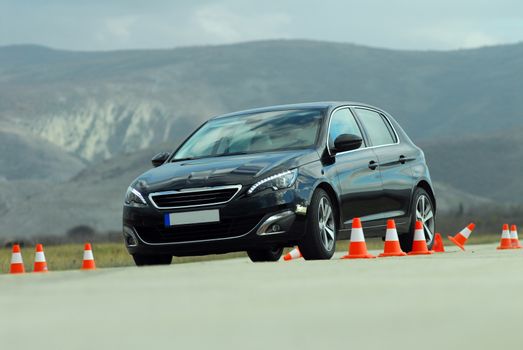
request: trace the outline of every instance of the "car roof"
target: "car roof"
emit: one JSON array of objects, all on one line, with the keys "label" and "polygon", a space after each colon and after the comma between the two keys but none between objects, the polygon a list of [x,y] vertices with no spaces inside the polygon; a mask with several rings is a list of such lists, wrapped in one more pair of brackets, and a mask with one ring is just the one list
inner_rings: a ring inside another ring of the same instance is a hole
[{"label": "car roof", "polygon": [[234,116],[249,115],[249,114],[258,113],[268,112],[281,110],[304,109],[333,109],[339,106],[349,105],[354,106],[360,106],[372,108],[381,111],[379,108],[363,103],[351,101],[325,101],[323,102],[319,102],[301,103],[280,105],[256,108],[234,112],[222,115],[216,116],[210,119],[216,119]]}]

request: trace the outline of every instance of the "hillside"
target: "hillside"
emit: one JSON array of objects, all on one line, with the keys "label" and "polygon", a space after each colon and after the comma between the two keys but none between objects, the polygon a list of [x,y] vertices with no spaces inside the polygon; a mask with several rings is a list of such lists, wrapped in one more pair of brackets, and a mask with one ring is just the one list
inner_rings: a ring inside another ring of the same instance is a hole
[{"label": "hillside", "polygon": [[424,150],[431,172],[432,177],[438,181],[449,184],[466,192],[493,199],[500,204],[523,202],[523,187],[520,182],[523,175],[523,128],[510,130],[495,134],[457,138],[442,138],[436,141],[423,142],[419,144]]},{"label": "hillside", "polygon": [[171,49],[104,52],[68,52],[33,46],[13,46],[0,48],[0,124],[17,125],[28,132],[39,136],[86,160],[106,159],[118,153],[142,149],[182,133],[212,115],[256,106],[318,100],[359,100],[380,106],[390,111],[417,141],[441,135],[456,136],[504,130],[522,124],[523,99],[519,97],[523,84],[523,44],[447,52],[420,52],[384,50],[346,44],[290,40],[257,42],[232,45]]}]

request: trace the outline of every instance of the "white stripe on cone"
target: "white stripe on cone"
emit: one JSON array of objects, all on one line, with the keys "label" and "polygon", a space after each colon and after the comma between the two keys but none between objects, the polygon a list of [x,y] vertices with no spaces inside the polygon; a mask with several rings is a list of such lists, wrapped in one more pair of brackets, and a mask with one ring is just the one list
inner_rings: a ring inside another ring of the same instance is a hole
[{"label": "white stripe on cone", "polygon": [[22,257],[21,253],[13,253],[11,259],[11,264],[19,264],[23,263]]},{"label": "white stripe on cone", "polygon": [[385,240],[388,241],[399,241],[398,234],[396,229],[387,229],[386,232],[386,236]]},{"label": "white stripe on cone", "polygon": [[505,239],[510,239],[511,237],[509,230],[503,230],[502,233],[502,237],[500,238]]},{"label": "white stripe on cone", "polygon": [[290,253],[289,251],[290,256],[292,259],[296,259],[301,257],[301,254],[298,248],[293,249]]},{"label": "white stripe on cone", "polygon": [[83,260],[94,260],[94,256],[93,255],[92,250],[84,250],[83,256]]},{"label": "white stripe on cone", "polygon": [[35,262],[44,262],[46,261],[45,258],[44,252],[36,252],[35,257]]},{"label": "white stripe on cone", "polygon": [[362,228],[354,228],[351,230],[351,234],[350,241],[353,242],[365,242],[365,240]]},{"label": "white stripe on cone", "polygon": [[423,229],[416,229],[414,235],[414,241],[425,241],[425,237]]},{"label": "white stripe on cone", "polygon": [[458,233],[460,234],[467,239],[468,239],[472,231],[467,227],[466,227],[461,231]]},{"label": "white stripe on cone", "polygon": [[511,230],[510,233],[510,238],[513,239],[518,239],[518,235],[517,230]]}]

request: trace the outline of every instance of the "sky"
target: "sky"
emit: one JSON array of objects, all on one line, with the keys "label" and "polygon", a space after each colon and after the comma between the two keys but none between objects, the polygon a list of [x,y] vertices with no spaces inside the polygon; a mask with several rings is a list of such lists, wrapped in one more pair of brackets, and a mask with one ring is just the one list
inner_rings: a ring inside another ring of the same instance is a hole
[{"label": "sky", "polygon": [[0,46],[15,44],[37,44],[62,49],[87,51],[100,50],[167,48],[185,46],[226,44],[264,39],[307,39],[354,43],[368,46],[412,50],[448,50],[504,44],[523,41],[523,0],[344,0],[267,0],[263,1],[233,0],[214,1],[210,0],[92,0],[88,1],[70,0],[0,0]]}]

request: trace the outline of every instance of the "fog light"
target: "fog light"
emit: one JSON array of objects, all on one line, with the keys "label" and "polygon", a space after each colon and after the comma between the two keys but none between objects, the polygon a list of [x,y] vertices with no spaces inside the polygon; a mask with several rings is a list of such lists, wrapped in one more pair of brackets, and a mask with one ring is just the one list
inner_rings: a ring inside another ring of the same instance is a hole
[{"label": "fog light", "polygon": [[133,238],[135,237],[130,236],[126,236],[126,242],[128,246],[135,246],[137,243],[135,239]]},{"label": "fog light", "polygon": [[290,227],[294,221],[295,215],[292,211],[287,210],[271,216],[265,220],[257,230],[257,234],[261,236],[285,233]]},{"label": "fog light", "polygon": [[277,232],[281,230],[281,227],[277,224],[271,226],[271,231],[273,232]]},{"label": "fog light", "polygon": [[128,227],[124,227],[123,230],[124,239],[127,246],[132,247],[137,246],[138,243],[137,242],[136,238],[132,229]]}]

